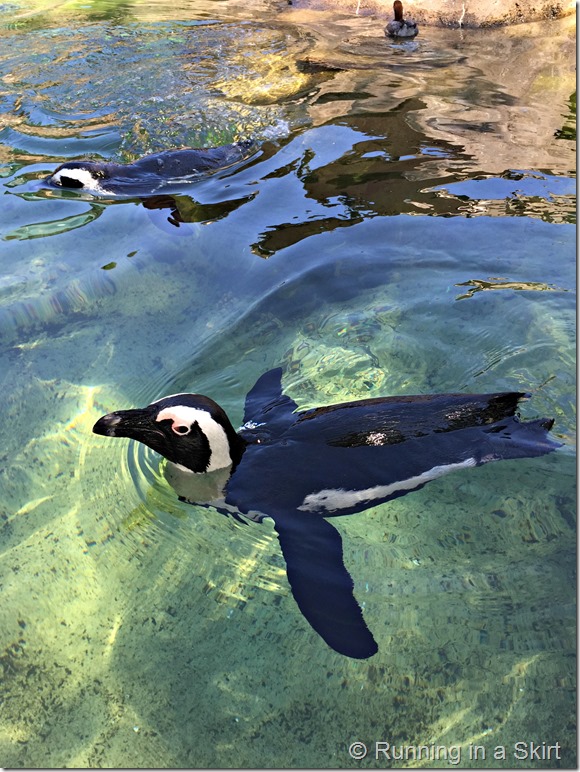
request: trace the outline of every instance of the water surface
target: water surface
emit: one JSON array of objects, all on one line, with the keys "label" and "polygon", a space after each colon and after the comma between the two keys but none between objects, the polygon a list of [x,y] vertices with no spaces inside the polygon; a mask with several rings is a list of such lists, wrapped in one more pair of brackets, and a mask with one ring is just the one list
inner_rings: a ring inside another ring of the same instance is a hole
[{"label": "water surface", "polygon": [[[461,748],[461,767],[575,766],[575,491],[574,40],[570,22],[497,31],[423,30],[415,42],[391,43],[378,18],[224,2],[43,4],[32,2],[0,5],[0,191],[0,377],[3,395],[0,546],[0,674],[3,678],[0,759],[4,767],[388,767],[402,764],[374,754],[374,741]],[[140,447],[92,435],[91,426],[101,414],[188,389],[213,396],[239,426],[245,394],[264,370],[283,365],[285,389],[301,407],[389,394],[514,390],[534,392],[522,409],[523,417],[552,416],[563,448],[550,456],[457,472],[393,503],[333,522],[343,537],[346,564],[380,650],[370,661],[351,661],[331,651],[303,620],[290,593],[272,523],[243,526],[214,512],[180,503],[163,478],[158,457]],[[42,181],[62,160],[87,156],[124,162],[161,149],[231,142],[248,136],[258,140],[259,152],[233,168],[151,198],[111,200],[47,188]],[[512,756],[515,742],[559,744],[561,757],[532,761]],[[354,740],[366,743],[370,753],[358,761],[347,752]],[[474,743],[487,749],[486,759],[468,757]],[[450,766],[449,759],[430,759],[425,766]]]}]

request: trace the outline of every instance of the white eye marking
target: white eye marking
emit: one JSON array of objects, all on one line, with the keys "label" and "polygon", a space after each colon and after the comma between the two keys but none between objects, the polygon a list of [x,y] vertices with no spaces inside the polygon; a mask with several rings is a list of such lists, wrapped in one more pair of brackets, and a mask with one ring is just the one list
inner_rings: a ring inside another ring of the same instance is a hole
[{"label": "white eye marking", "polygon": [[419,475],[387,485],[379,485],[362,490],[324,489],[306,496],[298,509],[304,511],[316,511],[322,509],[330,511],[352,507],[362,502],[386,498],[399,491],[412,490],[426,483],[452,471],[464,468],[476,466],[477,462],[473,457],[461,462],[452,464],[436,466],[429,470]]},{"label": "white eye marking", "polygon": [[177,434],[182,436],[188,434],[191,430],[191,426],[181,424],[173,423],[172,428],[173,432]]},{"label": "white eye marking", "polygon": [[[156,421],[171,420],[173,423],[172,428],[175,432],[175,427],[192,427],[195,421],[208,441],[211,455],[206,472],[209,472],[232,465],[229,442],[223,427],[211,417],[207,410],[181,405],[164,408],[158,413]],[[177,434],[185,434],[178,431]]]}]

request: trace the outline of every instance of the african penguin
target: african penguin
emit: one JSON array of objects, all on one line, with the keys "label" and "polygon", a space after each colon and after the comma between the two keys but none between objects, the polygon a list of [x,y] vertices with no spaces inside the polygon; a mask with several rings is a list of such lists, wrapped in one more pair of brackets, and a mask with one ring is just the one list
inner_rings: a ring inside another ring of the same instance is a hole
[{"label": "african penguin", "polygon": [[105,436],[133,438],[147,445],[170,461],[165,475],[181,497],[191,502],[213,507],[223,513],[259,521],[266,516],[272,517],[287,567],[288,580],[295,600],[310,625],[335,651],[353,658],[368,658],[379,650],[353,594],[353,582],[343,562],[341,536],[326,518],[354,513],[406,494],[447,473],[497,460],[542,456],[560,446],[547,435],[554,422],[552,418],[521,422],[515,414],[519,400],[529,395],[521,393],[451,394],[376,398],[343,403],[297,412],[297,404],[281,391],[281,368],[263,374],[246,397],[244,424],[237,433],[222,408],[206,396],[182,393],[160,399],[143,408],[118,411],[99,418],[92,431]]},{"label": "african penguin", "polygon": [[191,179],[229,166],[251,155],[256,150],[256,145],[251,139],[233,144],[210,148],[172,150],[148,155],[130,164],[120,164],[86,160],[66,162],[57,168],[46,180],[49,185],[57,187],[78,189],[92,194],[111,195],[145,195],[156,191],[165,185]]},{"label": "african penguin", "polygon": [[393,7],[395,20],[389,22],[385,28],[385,32],[388,36],[398,38],[414,38],[418,33],[418,25],[410,19],[405,20],[403,17],[403,5],[401,0],[395,0]]}]

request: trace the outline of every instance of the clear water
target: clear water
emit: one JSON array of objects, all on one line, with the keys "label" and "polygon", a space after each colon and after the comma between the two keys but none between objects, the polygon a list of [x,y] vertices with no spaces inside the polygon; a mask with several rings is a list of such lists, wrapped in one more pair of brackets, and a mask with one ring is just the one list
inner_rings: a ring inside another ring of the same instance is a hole
[{"label": "clear water", "polygon": [[[0,5],[0,359],[3,403],[0,532],[0,762],[3,767],[326,767],[454,766],[454,750],[433,752],[427,760],[376,758],[374,742],[460,750],[462,767],[575,766],[575,501],[574,30],[570,22],[486,32],[424,30],[414,43],[390,43],[377,18],[237,2],[29,2]],[[302,618],[291,596],[272,524],[243,526],[207,510],[181,504],[162,478],[158,458],[141,447],[92,435],[92,424],[103,413],[187,389],[212,395],[239,424],[245,395],[262,371],[284,366],[284,388],[303,407],[384,394],[515,389],[535,392],[522,414],[552,416],[563,449],[547,457],[464,470],[383,507],[333,521],[343,536],[345,559],[380,652],[368,661],[347,660],[326,647]],[[155,200],[106,200],[46,189],[41,181],[62,159],[89,156],[124,161],[170,147],[218,144],[251,135],[262,150],[248,162]],[[355,740],[369,748],[363,761],[348,755]],[[526,758],[531,743],[560,750]],[[483,746],[487,758],[469,758],[472,745]]]}]

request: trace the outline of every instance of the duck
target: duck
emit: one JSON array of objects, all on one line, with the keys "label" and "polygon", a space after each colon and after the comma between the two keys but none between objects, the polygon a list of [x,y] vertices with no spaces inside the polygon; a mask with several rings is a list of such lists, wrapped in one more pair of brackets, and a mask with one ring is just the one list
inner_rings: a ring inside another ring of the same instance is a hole
[{"label": "duck", "polygon": [[243,425],[236,431],[223,408],[209,397],[191,392],[158,398],[146,407],[120,410],[102,416],[94,425],[93,432],[101,436],[130,438],[146,445],[166,459],[165,476],[181,500],[209,508],[246,523],[272,519],[286,565],[291,592],[306,621],[334,652],[356,659],[366,659],[378,652],[378,645],[367,625],[354,594],[354,583],[344,563],[341,534],[328,520],[338,516],[356,514],[419,489],[439,477],[503,459],[535,458],[551,452],[561,445],[547,434],[555,423],[551,417],[522,422],[516,414],[518,403],[531,395],[517,392],[376,397],[303,410],[282,390],[282,368],[275,368],[263,374],[246,396]]},{"label": "duck", "polygon": [[396,0],[393,4],[394,16],[394,20],[389,22],[385,27],[385,31],[388,36],[396,38],[414,38],[418,33],[418,25],[410,19],[405,20],[403,17],[403,5],[401,0]]},{"label": "duck", "polygon": [[50,187],[74,189],[95,195],[117,196],[122,195],[143,195],[154,194],[161,188],[171,183],[189,181],[202,175],[211,173],[227,167],[250,156],[258,148],[254,140],[244,140],[221,146],[206,148],[188,148],[165,151],[147,155],[132,163],[122,164],[89,160],[71,161],[62,164],[44,180]]}]

